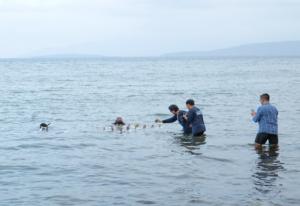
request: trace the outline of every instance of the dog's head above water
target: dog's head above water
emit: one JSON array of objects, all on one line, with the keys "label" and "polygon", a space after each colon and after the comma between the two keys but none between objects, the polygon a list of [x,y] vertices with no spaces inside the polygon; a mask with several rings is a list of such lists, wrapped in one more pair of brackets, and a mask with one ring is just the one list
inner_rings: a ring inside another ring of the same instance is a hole
[{"label": "dog's head above water", "polygon": [[40,129],[44,131],[48,131],[48,126],[52,123],[47,124],[45,123],[41,123],[40,125]]}]

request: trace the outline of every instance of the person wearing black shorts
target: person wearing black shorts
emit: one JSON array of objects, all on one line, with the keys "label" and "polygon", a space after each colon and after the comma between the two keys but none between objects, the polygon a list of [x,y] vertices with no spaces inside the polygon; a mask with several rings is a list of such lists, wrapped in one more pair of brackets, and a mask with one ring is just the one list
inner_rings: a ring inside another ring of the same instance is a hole
[{"label": "person wearing black shorts", "polygon": [[264,144],[268,141],[270,146],[277,146],[278,144],[278,111],[275,106],[271,105],[269,101],[270,101],[270,96],[267,94],[262,94],[260,97],[260,101],[261,105],[257,110],[257,112],[252,112],[251,114],[253,118],[253,121],[259,124],[259,128],[258,133],[255,140],[255,146],[257,149],[261,148],[263,144]]},{"label": "person wearing black shorts", "polygon": [[255,143],[261,145],[265,144],[267,141],[268,139],[268,143],[271,145],[278,145],[278,135],[274,134],[262,133],[258,133],[255,140]]}]

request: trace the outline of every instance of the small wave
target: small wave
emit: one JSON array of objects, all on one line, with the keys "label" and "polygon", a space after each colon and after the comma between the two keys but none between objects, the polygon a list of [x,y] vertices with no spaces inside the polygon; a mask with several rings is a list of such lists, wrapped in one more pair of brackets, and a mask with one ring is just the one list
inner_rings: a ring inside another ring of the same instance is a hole
[{"label": "small wave", "polygon": [[220,162],[233,163],[233,160],[226,159],[224,158],[212,157],[203,155],[202,157],[206,159],[218,161]]},{"label": "small wave", "polygon": [[165,113],[154,113],[153,116],[161,116],[159,117],[163,116],[164,117],[169,115]]},{"label": "small wave", "polygon": [[13,151],[20,150],[16,147],[0,147],[0,150],[6,150]]},{"label": "small wave", "polygon": [[150,204],[156,204],[156,202],[148,200],[139,200],[135,202],[138,202],[136,203],[147,204],[147,205]]},{"label": "small wave", "polygon": [[75,147],[73,148],[83,148],[90,147],[94,147],[97,145],[95,144],[81,143],[73,146]]},{"label": "small wave", "polygon": [[26,165],[13,165],[15,166],[9,165],[0,165],[0,171],[29,171],[38,170],[38,168]]},{"label": "small wave", "polygon": [[19,147],[17,148],[21,149],[25,149],[38,148],[42,148],[45,146],[41,144],[22,144],[17,146]]},{"label": "small wave", "polygon": [[127,95],[129,96],[125,96],[128,98],[137,97],[141,95]]}]

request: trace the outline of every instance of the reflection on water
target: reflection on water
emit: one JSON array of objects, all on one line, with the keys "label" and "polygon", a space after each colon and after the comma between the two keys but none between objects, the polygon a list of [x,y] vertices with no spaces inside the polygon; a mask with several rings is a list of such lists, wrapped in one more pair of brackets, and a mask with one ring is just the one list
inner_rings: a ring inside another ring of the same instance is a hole
[{"label": "reflection on water", "polygon": [[255,190],[264,195],[266,195],[269,193],[273,194],[277,194],[280,192],[280,188],[278,188],[278,184],[276,184],[276,182],[279,176],[279,172],[284,169],[283,164],[283,163],[278,160],[279,154],[279,149],[277,148],[272,147],[268,148],[265,147],[257,151],[258,157],[256,164],[254,173],[252,176],[253,181],[255,189]]},{"label": "reflection on water", "polygon": [[193,150],[196,150],[200,148],[199,146],[205,144],[206,144],[206,136],[205,134],[201,136],[184,135],[176,136],[175,138],[178,143],[179,144],[189,150],[186,151],[188,152],[195,155],[199,155],[201,153],[197,153]]}]

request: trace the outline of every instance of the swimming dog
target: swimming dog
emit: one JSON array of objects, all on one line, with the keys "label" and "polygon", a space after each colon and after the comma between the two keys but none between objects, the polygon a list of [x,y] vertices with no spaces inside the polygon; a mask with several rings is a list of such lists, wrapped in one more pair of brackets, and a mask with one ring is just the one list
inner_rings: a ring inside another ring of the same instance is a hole
[{"label": "swimming dog", "polygon": [[45,123],[41,123],[40,126],[40,130],[43,131],[48,131],[48,126],[52,123],[47,124]]}]

